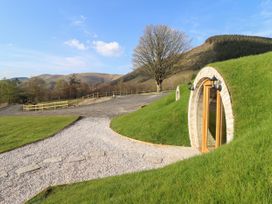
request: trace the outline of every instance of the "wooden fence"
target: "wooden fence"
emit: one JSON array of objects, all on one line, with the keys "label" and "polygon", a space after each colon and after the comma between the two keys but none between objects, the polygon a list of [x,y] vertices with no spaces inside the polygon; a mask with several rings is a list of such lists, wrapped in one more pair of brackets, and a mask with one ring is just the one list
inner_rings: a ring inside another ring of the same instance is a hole
[{"label": "wooden fence", "polygon": [[[142,91],[138,90],[117,90],[119,91],[115,91],[99,92],[94,92],[90,94],[83,96],[82,95],[82,99],[91,98],[109,97],[116,96],[122,96],[138,94],[151,93],[155,92],[151,90],[144,90],[146,91],[140,90]],[[166,91],[171,91],[169,90],[163,90]]]},{"label": "wooden fence", "polygon": [[[23,105],[23,111],[36,111],[53,109],[62,108],[66,108],[70,106],[76,106],[82,101],[85,99],[95,99],[103,97],[123,96],[130,95],[138,94],[142,94],[154,92],[154,91],[149,90],[143,91],[133,90],[135,91],[129,90],[125,90],[119,91],[120,90],[116,91],[100,92],[95,92],[91,94],[89,94],[80,98],[64,101],[53,102],[45,103],[41,103],[34,105]],[[164,91],[168,91],[170,90],[166,90]]]},{"label": "wooden fence", "polygon": [[69,105],[68,101],[61,101],[57,102],[43,103],[41,103],[34,105],[23,105],[23,111],[36,111],[43,110],[41,111],[45,110],[61,108],[67,108]]}]

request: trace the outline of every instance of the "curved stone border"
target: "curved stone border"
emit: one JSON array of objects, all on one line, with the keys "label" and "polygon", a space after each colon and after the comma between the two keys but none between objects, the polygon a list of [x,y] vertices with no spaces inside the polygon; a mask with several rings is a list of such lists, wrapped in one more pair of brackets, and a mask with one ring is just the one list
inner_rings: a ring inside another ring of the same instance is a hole
[{"label": "curved stone border", "polygon": [[113,133],[114,134],[122,139],[132,142],[145,145],[153,147],[164,148],[190,148],[192,147],[187,146],[183,146],[173,145],[165,144],[153,143],[145,141],[132,138],[128,136],[123,135],[117,132],[113,129],[111,128],[111,124],[109,127]]},{"label": "curved stone border", "polygon": [[191,146],[195,148],[199,148],[199,134],[201,134],[201,132],[197,125],[198,121],[198,110],[198,106],[201,99],[200,97],[201,89],[203,83],[206,79],[211,78],[214,76],[221,82],[222,89],[221,91],[221,95],[223,106],[225,113],[226,125],[227,143],[228,143],[233,139],[234,131],[234,118],[232,108],[231,98],[226,84],[222,76],[215,68],[211,67],[204,67],[204,68],[200,70],[195,79],[193,85],[194,89],[195,90],[191,91],[188,109],[189,107],[188,114],[188,125],[190,138]]}]

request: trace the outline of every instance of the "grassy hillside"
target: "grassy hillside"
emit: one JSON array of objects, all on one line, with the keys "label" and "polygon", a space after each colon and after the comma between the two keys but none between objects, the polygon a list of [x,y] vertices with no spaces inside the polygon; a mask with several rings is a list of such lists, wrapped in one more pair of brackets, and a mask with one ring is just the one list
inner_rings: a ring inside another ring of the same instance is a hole
[{"label": "grassy hillside", "polygon": [[[269,51],[272,51],[272,38],[268,38],[252,36],[232,35],[219,35],[208,38],[202,45],[196,47],[189,51],[185,53],[181,54],[179,63],[175,67],[172,74],[163,84],[163,88],[175,88],[179,84],[183,82],[188,82],[196,72],[198,70],[208,64],[213,62],[226,60],[234,58],[262,53]],[[155,81],[144,75],[141,69],[137,69],[127,74],[112,82],[111,84],[114,85],[120,84],[122,82],[124,86],[135,86],[136,83],[138,87],[139,86],[148,87],[152,87],[152,89],[156,90]]]},{"label": "grassy hillside", "polygon": [[175,102],[175,93],[173,92],[166,96],[160,100],[153,103],[135,112],[124,115],[117,117],[112,120],[111,127],[117,132],[123,135],[128,136],[132,138],[140,140],[154,143],[176,145],[189,146],[190,144],[187,125],[188,124],[187,115],[189,92],[186,86],[181,86],[180,92],[182,93],[181,100]]},{"label": "grassy hillside", "polygon": [[54,134],[62,129],[77,119],[79,117],[73,116],[0,116],[0,153],[19,147],[23,145],[37,141],[48,137]]},{"label": "grassy hillside", "polygon": [[173,164],[162,169],[113,177],[104,179],[57,187],[45,191],[32,200],[30,203],[85,203],[89,202],[98,203],[272,203],[272,135],[271,131],[272,127],[272,94],[270,93],[272,89],[272,73],[271,69],[272,59],[272,53],[268,53],[261,55],[248,57],[212,64],[212,66],[217,68],[224,77],[231,93],[235,118],[235,139],[229,144],[221,147],[213,152]]},{"label": "grassy hillside", "polygon": [[254,36],[232,35],[217,35],[219,36],[214,36],[207,39],[204,44],[195,48],[188,52],[181,55],[180,62],[178,63],[176,71],[183,70],[194,70],[199,69],[212,62],[221,61],[240,57],[245,56],[258,54],[270,51],[272,51],[272,38],[267,38]]}]

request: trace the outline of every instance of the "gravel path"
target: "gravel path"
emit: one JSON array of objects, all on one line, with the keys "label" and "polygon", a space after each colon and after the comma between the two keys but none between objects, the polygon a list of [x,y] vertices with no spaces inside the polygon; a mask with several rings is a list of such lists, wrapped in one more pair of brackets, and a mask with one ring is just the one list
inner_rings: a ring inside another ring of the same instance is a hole
[{"label": "gravel path", "polygon": [[162,167],[166,165],[198,154],[198,150],[187,147],[166,146],[154,145],[133,140],[120,136],[109,128],[110,121],[109,117],[100,117],[88,117],[77,122],[73,125],[52,137],[45,140],[22,147],[6,153],[0,154],[0,203],[22,203],[29,199],[47,187],[53,185],[70,183],[99,178],[126,173]]}]

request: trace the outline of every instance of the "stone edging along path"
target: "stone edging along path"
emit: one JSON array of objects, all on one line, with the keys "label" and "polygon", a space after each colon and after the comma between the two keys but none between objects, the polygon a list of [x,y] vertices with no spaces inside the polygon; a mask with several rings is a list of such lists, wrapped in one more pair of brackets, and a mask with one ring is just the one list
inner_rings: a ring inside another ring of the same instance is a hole
[{"label": "stone edging along path", "polygon": [[122,137],[109,128],[110,118],[101,118],[89,117],[76,122],[75,124],[65,129],[53,137],[31,144],[25,146],[6,153],[0,154],[0,203],[22,203],[29,199],[49,186],[70,183],[116,175],[132,172],[162,167],[173,162],[191,157],[198,154],[198,150],[189,147],[185,147],[154,145]]}]

